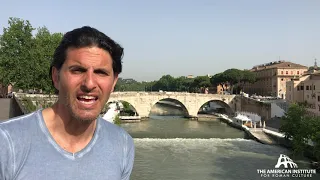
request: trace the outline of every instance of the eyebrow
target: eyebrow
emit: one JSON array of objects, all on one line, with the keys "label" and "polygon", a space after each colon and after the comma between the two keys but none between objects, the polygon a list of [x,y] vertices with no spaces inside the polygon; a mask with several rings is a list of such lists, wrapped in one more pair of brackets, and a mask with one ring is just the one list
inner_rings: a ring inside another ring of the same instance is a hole
[{"label": "eyebrow", "polygon": [[[88,68],[84,67],[80,65],[72,65],[67,68],[70,70],[78,69],[82,70],[87,71]],[[100,72],[111,73],[109,72],[111,71],[106,68],[98,68],[94,69],[94,72]]]}]

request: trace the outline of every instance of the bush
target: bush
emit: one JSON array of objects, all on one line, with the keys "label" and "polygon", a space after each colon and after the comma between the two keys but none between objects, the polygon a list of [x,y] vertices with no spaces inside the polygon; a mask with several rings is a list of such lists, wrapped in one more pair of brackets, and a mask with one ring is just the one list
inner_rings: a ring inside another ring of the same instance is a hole
[{"label": "bush", "polygon": [[31,99],[32,98],[27,97],[23,97],[22,100],[22,104],[25,108],[27,112],[28,113],[32,112],[37,110],[37,109],[36,105],[34,105]]},{"label": "bush", "polygon": [[120,114],[116,115],[114,120],[114,124],[120,125],[121,124],[121,120],[119,116],[119,115]]}]

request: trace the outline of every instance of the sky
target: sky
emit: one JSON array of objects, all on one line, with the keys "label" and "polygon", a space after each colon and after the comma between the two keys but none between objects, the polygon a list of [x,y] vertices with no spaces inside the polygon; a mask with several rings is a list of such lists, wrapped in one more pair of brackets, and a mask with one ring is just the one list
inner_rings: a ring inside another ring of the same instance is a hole
[{"label": "sky", "polygon": [[157,80],[162,76],[168,74],[174,77],[191,75],[196,76],[213,75],[230,68],[249,69],[256,65],[274,61],[283,60],[308,66],[313,66],[315,58],[319,59],[317,64],[320,64],[320,0],[314,0],[184,0],[60,0],[0,0],[1,7],[0,14],[0,34],[4,33],[3,28],[8,26],[8,17],[15,17],[30,21],[34,28],[46,26],[52,33],[59,32],[64,33],[78,27],[88,25],[98,29],[122,45],[124,50],[122,78],[132,78],[138,81],[148,81]]}]

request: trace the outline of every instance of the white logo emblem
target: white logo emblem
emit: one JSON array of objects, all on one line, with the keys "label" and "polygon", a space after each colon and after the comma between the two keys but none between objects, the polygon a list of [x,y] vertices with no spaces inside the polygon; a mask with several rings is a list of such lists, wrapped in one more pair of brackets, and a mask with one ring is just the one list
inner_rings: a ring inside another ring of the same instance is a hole
[{"label": "white logo emblem", "polygon": [[276,163],[275,168],[280,168],[282,164],[284,167],[285,168],[298,168],[297,164],[292,161],[288,156],[281,154],[279,155],[281,156],[279,156],[277,164]]}]

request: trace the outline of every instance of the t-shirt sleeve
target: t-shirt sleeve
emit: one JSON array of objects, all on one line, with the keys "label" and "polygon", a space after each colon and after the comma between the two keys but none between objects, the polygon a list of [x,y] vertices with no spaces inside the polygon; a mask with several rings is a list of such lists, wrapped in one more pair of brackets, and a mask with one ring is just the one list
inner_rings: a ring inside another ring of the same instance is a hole
[{"label": "t-shirt sleeve", "polygon": [[131,136],[127,135],[126,138],[126,142],[127,142],[124,147],[127,147],[124,150],[124,168],[122,173],[122,177],[121,180],[129,180],[133,167],[134,162],[135,152],[134,142]]},{"label": "t-shirt sleeve", "polygon": [[14,168],[13,153],[13,147],[11,139],[7,131],[3,130],[0,126],[0,179],[3,180],[9,180],[13,179]]}]

